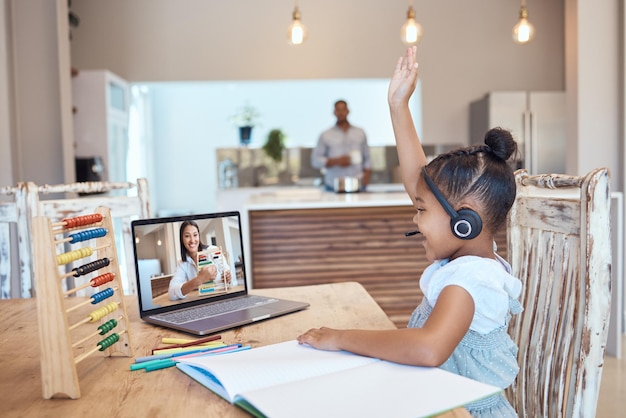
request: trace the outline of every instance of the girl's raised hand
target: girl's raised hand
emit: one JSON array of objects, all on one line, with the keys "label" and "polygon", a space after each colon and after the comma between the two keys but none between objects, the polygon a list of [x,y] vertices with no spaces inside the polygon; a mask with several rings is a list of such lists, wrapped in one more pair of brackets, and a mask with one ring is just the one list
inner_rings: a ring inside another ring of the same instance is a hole
[{"label": "girl's raised hand", "polygon": [[407,104],[409,99],[415,88],[417,81],[418,72],[417,71],[418,65],[415,59],[416,51],[416,46],[407,48],[405,57],[400,57],[397,62],[394,72],[389,85],[388,96],[389,105],[391,106]]}]

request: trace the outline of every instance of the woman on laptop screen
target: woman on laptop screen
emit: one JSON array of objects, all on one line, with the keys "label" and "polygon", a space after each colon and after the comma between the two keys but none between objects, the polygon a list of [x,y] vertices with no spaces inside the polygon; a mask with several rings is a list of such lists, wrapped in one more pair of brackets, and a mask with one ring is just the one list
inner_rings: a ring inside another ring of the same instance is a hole
[{"label": "woman on laptop screen", "polygon": [[171,301],[183,299],[191,292],[196,291],[207,295],[222,291],[227,291],[231,280],[231,272],[229,264],[225,260],[220,247],[205,245],[200,238],[200,230],[196,222],[188,219],[181,224],[179,237],[180,241],[181,260],[170,282],[168,292]]}]

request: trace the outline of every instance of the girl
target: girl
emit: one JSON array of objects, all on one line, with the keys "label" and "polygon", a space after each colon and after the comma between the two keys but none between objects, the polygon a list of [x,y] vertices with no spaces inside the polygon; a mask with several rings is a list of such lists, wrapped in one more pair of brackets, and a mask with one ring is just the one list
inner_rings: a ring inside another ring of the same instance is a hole
[{"label": "girl", "polygon": [[[417,82],[417,66],[414,47],[408,49],[405,57],[399,59],[389,86],[388,98],[404,185],[417,211],[414,220],[422,237],[427,259],[433,263],[423,273],[419,284],[425,298],[412,315],[407,328],[395,330],[339,330],[328,328],[311,329],[298,337],[299,343],[326,350],[347,350],[358,354],[410,365],[438,367],[504,389],[514,381],[519,369],[516,360],[517,348],[506,332],[510,316],[522,310],[517,300],[521,290],[521,282],[510,274],[510,266],[494,252],[494,233],[505,224],[507,214],[514,201],[516,189],[513,172],[506,161],[518,148],[509,131],[496,128],[487,133],[484,146],[469,147],[438,156],[428,164],[409,112],[408,102]],[[516,417],[516,413],[501,393],[465,406],[474,417]]]}]

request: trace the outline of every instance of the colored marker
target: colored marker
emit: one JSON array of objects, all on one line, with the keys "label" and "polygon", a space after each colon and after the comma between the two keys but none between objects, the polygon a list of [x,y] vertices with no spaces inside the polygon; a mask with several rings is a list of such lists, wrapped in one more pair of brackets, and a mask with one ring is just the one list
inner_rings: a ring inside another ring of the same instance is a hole
[{"label": "colored marker", "polygon": [[196,345],[184,347],[174,348],[169,348],[153,349],[152,352],[153,355],[166,354],[183,352],[191,350],[195,350],[207,348],[222,347],[226,345],[226,344],[220,341],[219,342],[207,343],[200,345]]},{"label": "colored marker", "polygon": [[179,362],[181,358],[215,355],[226,354],[234,352],[246,350],[251,348],[251,346],[243,346],[227,349],[226,348],[220,349],[216,352],[200,353],[194,354],[187,356],[183,356],[167,359],[157,360],[149,363],[145,368],[146,372],[158,370],[175,366],[177,362]]},{"label": "colored marker", "polygon": [[141,363],[149,361],[167,359],[173,357],[182,356],[202,352],[207,352],[226,348],[231,347],[238,347],[242,344],[234,344],[232,345],[227,345],[216,347],[205,347],[201,349],[196,349],[185,351],[173,353],[161,354],[135,358],[135,363]]},{"label": "colored marker", "polygon": [[215,341],[221,339],[221,335],[215,335],[200,339],[179,343],[175,343],[166,347],[158,348],[153,349],[153,353],[158,350],[165,349],[180,348],[203,344],[206,343]]}]

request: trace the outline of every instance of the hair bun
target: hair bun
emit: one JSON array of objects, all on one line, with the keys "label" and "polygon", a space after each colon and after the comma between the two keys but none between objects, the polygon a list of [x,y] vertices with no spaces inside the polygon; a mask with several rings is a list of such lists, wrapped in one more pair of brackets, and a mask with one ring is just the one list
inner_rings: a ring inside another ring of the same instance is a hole
[{"label": "hair bun", "polygon": [[485,135],[484,143],[490,148],[492,153],[503,160],[507,160],[517,151],[517,145],[510,131],[500,127],[496,127],[489,130]]}]

